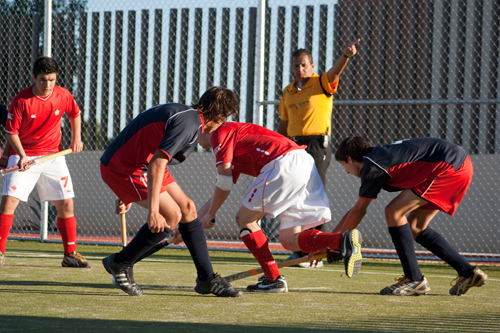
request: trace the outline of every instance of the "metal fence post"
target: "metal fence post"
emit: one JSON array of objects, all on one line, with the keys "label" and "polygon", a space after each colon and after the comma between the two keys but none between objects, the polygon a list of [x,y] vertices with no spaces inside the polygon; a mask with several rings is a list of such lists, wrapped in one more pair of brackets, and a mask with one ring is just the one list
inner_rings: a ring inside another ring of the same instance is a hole
[{"label": "metal fence post", "polygon": [[[44,35],[44,56],[51,56],[52,28],[52,0],[45,0]],[[40,234],[40,238],[42,242],[47,240],[48,226],[48,201],[41,202],[41,209]]]}]

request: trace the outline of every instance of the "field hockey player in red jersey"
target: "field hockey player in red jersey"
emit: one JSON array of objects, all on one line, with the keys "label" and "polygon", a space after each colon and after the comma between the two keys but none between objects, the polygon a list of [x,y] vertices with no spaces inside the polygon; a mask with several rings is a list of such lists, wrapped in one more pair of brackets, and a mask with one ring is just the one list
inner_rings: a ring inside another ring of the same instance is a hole
[{"label": "field hockey player in red jersey", "polygon": [[300,251],[311,253],[330,250],[329,254],[341,250],[344,257],[346,273],[349,277],[355,276],[359,271],[361,264],[361,234],[356,230],[351,230],[344,233],[325,233],[312,228],[330,221],[331,215],[329,200],[313,159],[305,150],[306,146],[300,146],[291,140],[277,133],[258,125],[245,123],[230,122],[223,125],[211,134],[203,134],[199,141],[203,148],[211,146],[216,157],[217,177],[213,197],[198,211],[205,228],[211,228],[217,211],[228,197],[232,187],[242,173],[256,178],[248,191],[236,216],[236,222],[240,230],[240,237],[262,267],[265,277],[260,283],[246,287],[249,292],[285,293],[288,289],[286,279],[281,275],[269,249],[267,239],[257,222],[266,214],[274,217],[280,214],[280,241],[285,248],[291,251]]}]

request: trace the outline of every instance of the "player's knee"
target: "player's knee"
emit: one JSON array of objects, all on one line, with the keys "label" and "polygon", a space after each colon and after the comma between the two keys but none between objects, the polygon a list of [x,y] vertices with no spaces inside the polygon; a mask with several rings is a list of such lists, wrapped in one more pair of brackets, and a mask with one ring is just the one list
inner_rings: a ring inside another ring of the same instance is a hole
[{"label": "player's knee", "polygon": [[300,251],[301,249],[299,245],[298,244],[298,234],[296,235],[286,234],[280,233],[280,234],[279,238],[280,242],[285,249],[291,251]]},{"label": "player's knee", "polygon": [[386,206],[384,211],[387,222],[389,225],[390,226],[395,223],[395,222],[400,220],[404,215],[404,214],[397,209],[392,205],[390,204]]},{"label": "player's knee", "polygon": [[413,237],[415,239],[426,229],[424,228],[419,227],[416,225],[414,225],[410,223],[410,225]]},{"label": "player's knee", "polygon": [[280,237],[280,242],[285,249],[291,251],[296,251],[300,250],[300,248],[298,249],[297,250],[295,244],[288,239],[281,236]]},{"label": "player's knee", "polygon": [[188,199],[185,205],[182,207],[181,208],[182,217],[187,221],[191,221],[197,218],[197,212],[195,204],[191,199]]},{"label": "player's knee", "polygon": [[242,220],[240,215],[238,214],[236,214],[235,219],[237,225],[240,229],[244,229],[246,225],[245,223],[242,223]]},{"label": "player's knee", "polygon": [[242,218],[242,216],[238,213],[237,213],[235,218],[237,226],[241,229],[248,228],[249,221],[246,221],[248,220]]},{"label": "player's knee", "polygon": [[65,199],[67,200],[54,201],[58,214],[58,216],[73,216],[74,210],[74,204],[72,199]]},{"label": "player's knee", "polygon": [[175,227],[181,220],[183,216],[182,212],[180,208],[181,207],[175,206],[177,207],[172,207],[167,211],[169,212],[165,212],[162,214],[166,221],[169,226]]},{"label": "player's knee", "polygon": [[5,214],[14,214],[15,211],[19,203],[19,199],[9,196],[2,196],[1,204],[0,209],[0,213]]}]

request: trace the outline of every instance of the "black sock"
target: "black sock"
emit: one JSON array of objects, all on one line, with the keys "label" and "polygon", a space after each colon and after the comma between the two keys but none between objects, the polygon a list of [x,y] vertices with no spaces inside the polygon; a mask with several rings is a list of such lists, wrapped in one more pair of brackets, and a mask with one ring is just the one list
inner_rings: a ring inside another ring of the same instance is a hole
[{"label": "black sock", "polygon": [[411,229],[408,223],[404,225],[399,227],[389,227],[388,229],[391,236],[392,240],[401,262],[405,276],[413,281],[421,281],[423,277],[419,268],[414,247],[414,242],[412,234]]},{"label": "black sock", "polygon": [[188,223],[179,223],[179,230],[182,236],[183,241],[188,248],[191,255],[197,271],[198,277],[202,282],[211,279],[214,275],[212,265],[209,257],[204,228],[198,218]]},{"label": "black sock", "polygon": [[458,251],[453,248],[446,240],[443,236],[429,227],[416,238],[416,242],[418,243],[443,260],[457,271],[460,276],[467,277],[471,276],[473,268],[464,257],[461,256]]},{"label": "black sock", "polygon": [[133,266],[136,261],[147,251],[152,247],[167,237],[172,231],[165,229],[165,231],[158,233],[152,233],[149,228],[146,222],[141,228],[136,235],[128,245],[121,251],[116,255],[115,260],[118,264],[128,266]]}]

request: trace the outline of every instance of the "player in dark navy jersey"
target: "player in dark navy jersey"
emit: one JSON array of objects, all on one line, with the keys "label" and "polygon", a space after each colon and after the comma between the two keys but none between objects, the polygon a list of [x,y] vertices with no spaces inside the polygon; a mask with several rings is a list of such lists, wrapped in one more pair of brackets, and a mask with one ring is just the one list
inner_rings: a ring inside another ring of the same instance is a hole
[{"label": "player in dark navy jersey", "polygon": [[454,268],[458,274],[456,283],[450,290],[450,295],[463,295],[472,287],[480,287],[487,281],[487,275],[478,268],[470,265],[440,234],[428,227],[429,222],[440,211],[453,215],[470,185],[473,173],[473,167],[467,152],[461,147],[445,140],[434,138],[419,138],[397,141],[382,147],[374,147],[371,143],[360,137],[350,137],[343,140],[334,156],[344,167],[346,172],[361,178],[361,183],[358,200],[342,219],[333,232],[340,232],[356,228],[362,220],[371,201],[376,198],[381,189],[401,192],[385,207],[385,214],[390,234],[403,267],[404,275],[396,279],[397,283],[381,290],[382,295],[424,295],[429,293],[430,288],[426,278],[422,275],[417,262],[413,240],[426,248]]},{"label": "player in dark navy jersey", "polygon": [[208,253],[204,229],[197,216],[195,204],[185,194],[168,171],[167,166],[182,163],[194,149],[200,134],[204,132],[209,133],[218,128],[228,117],[237,113],[239,101],[231,89],[212,87],[205,92],[198,103],[192,106],[173,103],[156,106],[143,112],[128,124],[109,146],[101,158],[101,174],[103,179],[123,203],[118,209],[117,213],[126,213],[133,202],[149,210],[147,221],[130,243],[120,252],[103,259],[103,265],[114,278],[117,285],[128,294],[138,296],[142,294],[142,289],[135,283],[132,270],[135,262],[150,249],[169,235],[177,226],[184,242],[189,249],[198,273],[195,291],[201,294],[213,294],[223,297],[238,297],[242,295],[241,291],[235,289],[219,275],[214,273]]}]

